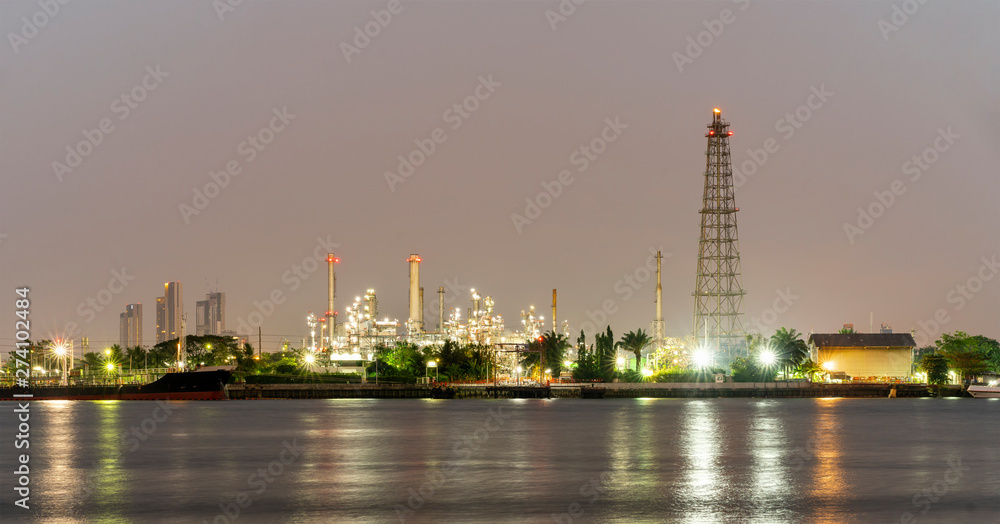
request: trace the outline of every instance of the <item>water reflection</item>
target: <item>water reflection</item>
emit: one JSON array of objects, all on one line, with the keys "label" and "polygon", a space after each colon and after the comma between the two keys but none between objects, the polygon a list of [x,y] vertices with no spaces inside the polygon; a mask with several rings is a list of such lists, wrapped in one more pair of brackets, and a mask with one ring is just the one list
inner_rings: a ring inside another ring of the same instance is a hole
[{"label": "water reflection", "polygon": [[819,408],[809,441],[806,446],[806,452],[813,456],[815,463],[811,470],[810,485],[808,489],[809,494],[821,503],[816,505],[817,517],[821,518],[828,517],[827,509],[843,503],[849,488],[843,467],[842,434],[842,423],[839,409],[842,399],[820,399]]},{"label": "water reflection", "polygon": [[788,438],[784,422],[786,415],[780,414],[781,402],[776,400],[764,400],[755,403],[749,436],[749,444],[752,463],[751,468],[752,473],[751,488],[754,512],[758,516],[778,517],[778,515],[770,515],[771,508],[782,508],[792,493],[791,474],[786,452]]},{"label": "water reflection", "polygon": [[724,495],[725,486],[721,479],[719,472],[720,466],[719,462],[721,439],[716,403],[708,400],[687,403],[682,418],[682,430],[680,451],[683,455],[687,465],[680,492],[681,503],[685,510],[682,521],[691,523],[720,522],[724,520],[719,507]]},{"label": "water reflection", "polygon": [[97,401],[98,436],[93,468],[84,479],[84,487],[91,506],[96,508],[95,522],[103,523],[128,522],[124,512],[128,506],[128,471],[123,467],[124,453],[122,437],[122,401]]}]

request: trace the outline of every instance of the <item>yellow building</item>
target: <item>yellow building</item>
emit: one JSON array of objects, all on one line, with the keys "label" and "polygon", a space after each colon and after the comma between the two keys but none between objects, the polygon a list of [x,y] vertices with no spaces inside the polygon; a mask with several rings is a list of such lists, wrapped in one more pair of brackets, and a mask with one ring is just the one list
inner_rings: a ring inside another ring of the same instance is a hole
[{"label": "yellow building", "polygon": [[850,334],[811,334],[808,341],[812,358],[832,374],[841,372],[854,379],[873,379],[904,378],[911,374],[913,349],[916,345],[912,336],[907,333],[854,333]]}]

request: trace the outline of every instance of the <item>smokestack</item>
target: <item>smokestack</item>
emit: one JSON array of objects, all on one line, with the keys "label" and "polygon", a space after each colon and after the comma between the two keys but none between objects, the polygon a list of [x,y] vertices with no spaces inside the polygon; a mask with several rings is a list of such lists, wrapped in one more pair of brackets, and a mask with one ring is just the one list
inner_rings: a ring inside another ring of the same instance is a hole
[{"label": "smokestack", "polygon": [[440,333],[444,333],[444,321],[445,323],[444,314],[444,304],[443,302],[445,290],[443,286],[440,286],[438,291],[439,299],[439,325],[438,330]]},{"label": "smokestack", "polygon": [[325,317],[329,336],[329,343],[328,347],[333,347],[333,342],[335,334],[335,328],[336,320],[334,312],[335,310],[335,292],[336,286],[335,263],[339,261],[336,257],[334,253],[328,253],[328,305]]},{"label": "smokestack", "polygon": [[557,313],[557,290],[553,288],[552,293],[552,330],[554,334],[558,334]]},{"label": "smokestack", "polygon": [[657,261],[657,266],[656,275],[657,279],[656,292],[656,315],[655,320],[659,323],[663,321],[662,310],[662,295],[661,272],[661,263],[662,255],[660,251],[657,251],[656,257]]},{"label": "smokestack", "polygon": [[421,286],[419,289],[419,298],[420,314],[420,318],[421,328],[423,325],[424,300],[424,288]]},{"label": "smokestack", "polygon": [[411,254],[407,260],[409,264],[410,290],[409,291],[409,318],[414,324],[417,331],[423,331],[422,313],[419,280],[419,264],[421,260],[418,254]]}]

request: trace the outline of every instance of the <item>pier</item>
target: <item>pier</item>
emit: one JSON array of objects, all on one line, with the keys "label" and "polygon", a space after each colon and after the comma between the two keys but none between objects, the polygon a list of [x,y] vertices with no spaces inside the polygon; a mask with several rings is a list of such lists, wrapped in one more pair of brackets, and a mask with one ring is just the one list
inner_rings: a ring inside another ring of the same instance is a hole
[{"label": "pier", "polygon": [[[806,382],[776,382],[768,383],[660,383],[554,384],[550,386],[499,386],[476,384],[423,385],[379,384],[234,384],[225,386],[228,398],[234,400],[273,399],[425,398],[484,399],[536,399],[559,398],[594,399],[627,398],[889,398],[894,389],[896,398],[932,397],[934,393],[925,385],[901,384],[814,384]],[[942,387],[941,396],[954,397],[969,396],[959,387]]]}]

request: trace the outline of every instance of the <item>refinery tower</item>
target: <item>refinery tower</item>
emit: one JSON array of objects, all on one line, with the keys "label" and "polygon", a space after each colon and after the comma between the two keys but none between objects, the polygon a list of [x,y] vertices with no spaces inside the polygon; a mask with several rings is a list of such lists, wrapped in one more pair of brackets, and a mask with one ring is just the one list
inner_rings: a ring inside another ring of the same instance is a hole
[{"label": "refinery tower", "polygon": [[693,334],[703,354],[716,364],[724,364],[747,354],[742,302],[745,292],[742,288],[736,214],[739,210],[735,205],[729,138],[733,134],[729,129],[729,123],[722,118],[720,109],[714,109],[712,124],[708,124],[705,179],[701,215],[701,231],[694,298]]}]

